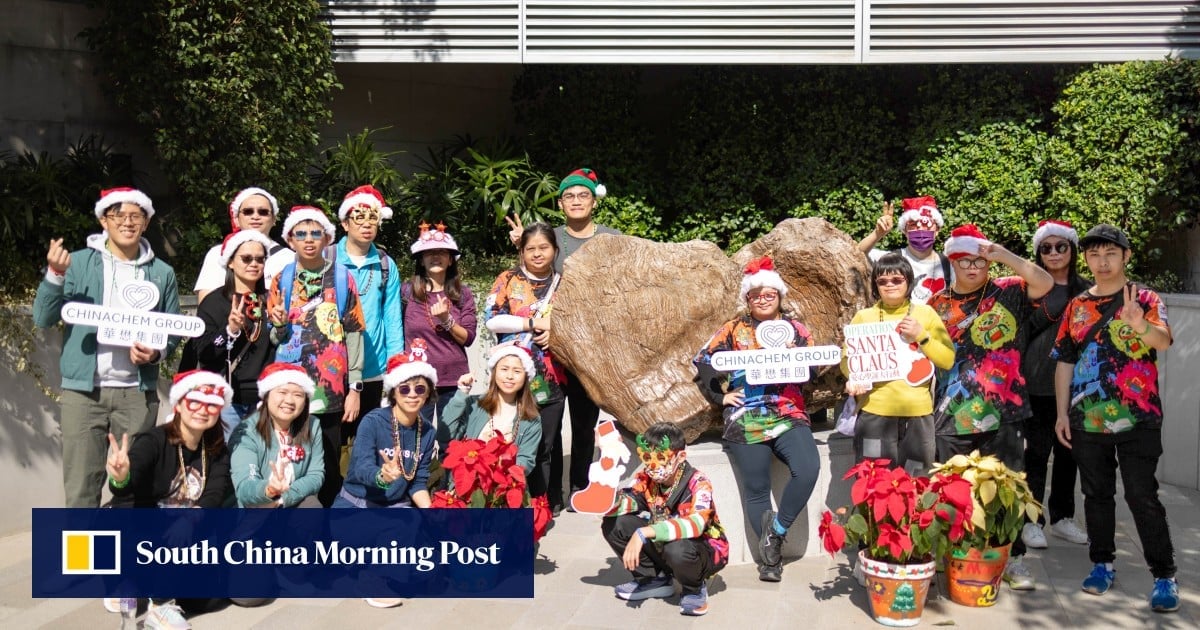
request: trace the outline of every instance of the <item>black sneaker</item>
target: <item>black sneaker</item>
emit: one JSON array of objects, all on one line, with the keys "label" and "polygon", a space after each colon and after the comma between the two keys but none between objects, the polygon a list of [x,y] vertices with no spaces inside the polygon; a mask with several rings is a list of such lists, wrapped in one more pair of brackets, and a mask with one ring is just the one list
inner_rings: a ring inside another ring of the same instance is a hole
[{"label": "black sneaker", "polygon": [[764,512],[761,519],[762,535],[760,542],[761,559],[764,565],[780,566],[782,562],[782,548],[785,541],[785,537],[775,533],[773,526],[776,514],[774,511],[769,510]]},{"label": "black sneaker", "polygon": [[769,582],[780,582],[782,574],[782,565],[769,565],[763,564],[759,566],[759,577],[760,581]]}]

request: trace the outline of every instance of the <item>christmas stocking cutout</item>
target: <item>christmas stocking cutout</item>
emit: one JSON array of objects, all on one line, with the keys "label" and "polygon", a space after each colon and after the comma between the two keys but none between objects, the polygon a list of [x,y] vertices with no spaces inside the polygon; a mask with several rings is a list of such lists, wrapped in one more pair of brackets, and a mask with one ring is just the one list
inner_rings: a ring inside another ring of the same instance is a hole
[{"label": "christmas stocking cutout", "polygon": [[599,452],[598,459],[589,466],[589,486],[573,494],[569,500],[575,512],[602,515],[606,513],[612,508],[620,482],[631,454],[621,437],[614,422],[610,419],[597,423],[595,430],[595,443]]}]

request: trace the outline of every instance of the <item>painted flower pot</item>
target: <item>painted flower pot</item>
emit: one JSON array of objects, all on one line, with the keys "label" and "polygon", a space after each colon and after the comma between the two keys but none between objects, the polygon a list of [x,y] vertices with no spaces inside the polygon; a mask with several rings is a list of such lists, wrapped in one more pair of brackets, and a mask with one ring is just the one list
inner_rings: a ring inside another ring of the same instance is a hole
[{"label": "painted flower pot", "polygon": [[972,548],[966,551],[953,550],[947,559],[945,567],[950,600],[962,605],[977,607],[988,607],[995,604],[999,591],[1004,569],[1009,558],[1011,545],[980,550]]},{"label": "painted flower pot", "polygon": [[935,562],[917,564],[892,564],[871,559],[860,550],[859,561],[866,577],[868,594],[874,618],[880,624],[893,627],[907,627],[919,624],[931,581],[935,574]]}]

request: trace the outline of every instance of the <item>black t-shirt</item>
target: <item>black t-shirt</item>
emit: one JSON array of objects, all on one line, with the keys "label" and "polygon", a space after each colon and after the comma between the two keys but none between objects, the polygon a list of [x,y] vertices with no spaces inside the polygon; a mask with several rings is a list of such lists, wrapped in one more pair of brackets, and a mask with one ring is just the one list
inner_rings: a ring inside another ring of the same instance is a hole
[{"label": "black t-shirt", "polygon": [[[270,341],[269,324],[264,318],[254,325],[248,318],[242,334],[231,341],[227,333],[227,324],[232,303],[221,289],[208,294],[198,307],[197,314],[205,323],[205,330],[202,335],[188,341],[188,346],[195,354],[198,367],[222,375],[227,375],[228,362],[241,357],[231,378],[234,394],[234,402],[247,405],[258,403],[257,381],[262,369],[272,360],[274,348]],[[255,325],[259,327],[257,338],[253,339]],[[260,296],[260,304],[265,304],[265,296]]]},{"label": "black t-shirt", "polygon": [[[129,449],[130,469],[129,483],[121,489],[108,484],[114,496],[113,507],[221,507],[233,491],[230,473],[230,456],[228,448],[223,448],[219,455],[203,457],[200,449],[193,451],[181,445],[175,445],[168,442],[165,426],[157,426],[134,437]],[[180,452],[184,458],[180,466]]]}]

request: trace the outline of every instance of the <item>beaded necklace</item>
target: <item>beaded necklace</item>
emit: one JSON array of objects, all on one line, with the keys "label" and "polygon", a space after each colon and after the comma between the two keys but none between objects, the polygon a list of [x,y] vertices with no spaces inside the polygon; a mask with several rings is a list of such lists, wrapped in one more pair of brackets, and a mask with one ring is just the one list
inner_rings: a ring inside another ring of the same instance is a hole
[{"label": "beaded necklace", "polygon": [[[207,473],[207,453],[202,440],[199,449],[200,447],[201,457],[201,468],[200,491],[202,493],[206,485]],[[179,472],[180,478],[186,485],[187,475],[186,467],[184,461],[182,443],[177,444],[177,455],[179,463]],[[194,501],[198,500],[199,496],[193,498],[189,496],[188,499]]]},{"label": "beaded necklace", "polygon": [[[495,414],[489,414],[487,429],[490,430],[492,436],[498,435],[505,440],[506,443],[511,443],[515,441],[520,420],[519,414],[514,411],[511,432],[507,434],[496,429],[494,422]],[[496,412],[502,411],[503,407]]]},{"label": "beaded necklace", "polygon": [[652,511],[652,523],[660,522],[669,518],[669,513],[667,502],[674,493],[683,476],[685,467],[682,461],[678,466],[670,486],[663,492],[660,484],[649,478],[645,494],[645,498]]},{"label": "beaded necklace", "polygon": [[419,417],[416,422],[416,445],[414,449],[413,460],[413,467],[411,472],[406,471],[403,460],[403,450],[399,431],[400,424],[395,407],[393,407],[392,414],[392,435],[397,455],[397,460],[401,475],[406,481],[411,481],[416,475],[419,463],[419,456],[421,429],[421,422]]},{"label": "beaded necklace", "polygon": [[365,296],[369,291],[374,281],[374,277],[375,271],[367,269],[367,281],[364,285],[362,289],[358,291],[359,298]]}]

